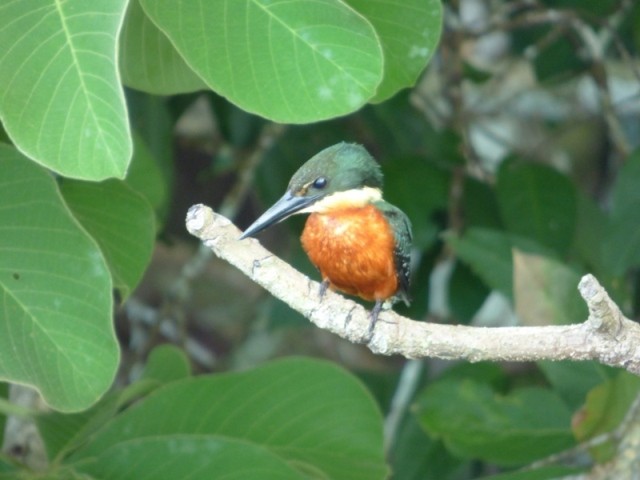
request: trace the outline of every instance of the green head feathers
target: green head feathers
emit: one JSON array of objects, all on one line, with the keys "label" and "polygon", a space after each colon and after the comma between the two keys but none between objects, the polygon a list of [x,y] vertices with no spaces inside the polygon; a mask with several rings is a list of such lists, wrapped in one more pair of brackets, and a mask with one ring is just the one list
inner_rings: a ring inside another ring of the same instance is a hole
[{"label": "green head feathers", "polygon": [[294,195],[325,196],[333,193],[366,187],[381,189],[383,182],[383,176],[379,165],[361,145],[344,143],[344,142],[324,149],[309,160],[294,174],[289,184],[288,190]]}]

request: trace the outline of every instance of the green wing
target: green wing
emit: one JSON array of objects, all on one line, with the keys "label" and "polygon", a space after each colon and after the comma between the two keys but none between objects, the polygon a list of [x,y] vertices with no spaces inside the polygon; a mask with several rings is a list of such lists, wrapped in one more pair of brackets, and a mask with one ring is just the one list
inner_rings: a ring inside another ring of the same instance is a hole
[{"label": "green wing", "polygon": [[398,273],[399,287],[397,297],[403,300],[405,304],[409,305],[410,299],[409,293],[410,281],[410,257],[412,245],[412,230],[410,221],[406,215],[400,209],[383,200],[374,204],[383,214],[392,227],[395,237],[395,248],[394,253],[395,257],[396,269]]}]

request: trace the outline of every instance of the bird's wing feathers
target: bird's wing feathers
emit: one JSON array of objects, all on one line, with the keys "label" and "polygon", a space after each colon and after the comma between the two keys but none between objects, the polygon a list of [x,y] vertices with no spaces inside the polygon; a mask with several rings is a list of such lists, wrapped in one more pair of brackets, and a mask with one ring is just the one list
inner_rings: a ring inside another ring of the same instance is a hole
[{"label": "bird's wing feathers", "polygon": [[397,296],[404,301],[405,304],[409,305],[410,299],[409,293],[410,279],[410,257],[412,241],[412,230],[410,221],[406,215],[401,210],[383,200],[375,203],[375,205],[383,214],[392,227],[395,237],[395,248],[394,252],[397,272],[398,272],[399,288]]}]

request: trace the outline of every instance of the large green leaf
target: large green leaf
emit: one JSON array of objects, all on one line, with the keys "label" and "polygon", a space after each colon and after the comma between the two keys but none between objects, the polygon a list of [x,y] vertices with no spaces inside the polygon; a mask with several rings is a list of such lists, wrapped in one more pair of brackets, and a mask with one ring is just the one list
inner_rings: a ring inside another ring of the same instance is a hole
[{"label": "large green leaf", "polygon": [[88,438],[100,429],[126,405],[146,395],[163,384],[190,376],[190,364],[185,352],[172,345],[160,345],[152,350],[149,356],[141,379],[123,389],[109,393],[89,409],[78,413],[73,414],[54,412],[39,415],[35,418],[38,427],[38,431],[44,442],[50,461],[56,463],[60,461],[71,452],[85,444]]},{"label": "large green leaf", "polygon": [[120,291],[122,298],[126,299],[139,282],[150,260],[155,236],[155,216],[148,202],[134,191],[125,182],[118,180],[111,180],[99,183],[76,181],[63,181],[61,190],[69,208],[100,246],[109,266],[113,280],[114,287]]},{"label": "large green leaf", "polygon": [[627,160],[625,164],[620,170],[612,192],[611,217],[605,236],[603,251],[604,262],[609,271],[615,275],[621,275],[633,266],[640,265],[640,230],[639,226],[640,212],[640,150],[636,150]]},{"label": "large green leaf", "polygon": [[67,411],[85,409],[104,393],[112,381],[118,362],[118,348],[112,324],[112,287],[108,268],[98,247],[70,215],[52,176],[9,147],[0,145],[0,196],[2,203],[0,210],[0,378],[35,386],[53,408]]},{"label": "large green leaf", "polygon": [[35,419],[39,434],[43,441],[50,462],[57,463],[66,455],[86,442],[87,437],[102,427],[104,423],[114,416],[120,407],[118,394],[110,392],[90,408],[81,412],[73,413],[49,412],[38,415]]},{"label": "large green leaf", "polygon": [[167,95],[200,90],[206,88],[205,84],[188,66],[165,35],[156,27],[146,15],[140,5],[139,0],[130,0],[120,40],[120,51],[119,62],[123,83],[133,88],[160,95]]},{"label": "large green leaf", "polygon": [[142,438],[116,444],[98,453],[93,462],[82,469],[92,477],[113,480],[145,479],[170,480],[191,478],[222,479],[226,478],[272,480],[304,480],[310,477],[298,471],[284,459],[261,447],[238,440],[221,437],[210,437],[197,434],[183,434],[170,439],[151,437]]},{"label": "large green leaf", "polygon": [[538,388],[529,388],[517,390],[505,396],[495,394],[487,384],[466,380],[462,381],[441,381],[430,386],[421,394],[417,409],[422,425],[431,435],[442,438],[452,451],[463,457],[480,459],[503,465],[517,465],[524,464],[570,447],[574,443],[570,427],[571,415],[563,402],[551,391]]},{"label": "large green leaf", "polygon": [[7,132],[18,148],[31,158],[63,175],[79,178],[97,180],[115,176],[123,178],[132,153],[132,149],[125,104],[116,66],[116,44],[127,0],[68,0],[63,2],[51,0],[3,2],[0,6],[0,115]]},{"label": "large green leaf", "polygon": [[[164,474],[158,465],[165,465],[168,472],[183,472],[186,464],[198,471],[202,468],[206,478],[281,478],[382,479],[387,475],[382,446],[382,419],[375,403],[360,383],[344,371],[326,362],[303,359],[286,359],[247,372],[190,378],[162,387],[106,425],[85,448],[79,450],[69,459],[77,469],[91,473],[109,472],[108,478],[124,478],[129,467],[153,473],[150,478],[181,478]],[[215,476],[211,475],[210,465],[216,465]],[[136,459],[134,467],[130,463],[132,457]],[[267,475],[272,470],[274,477]]]},{"label": "large green leaf", "polygon": [[372,102],[380,102],[386,100],[400,89],[413,86],[435,51],[439,40],[442,28],[442,6],[439,0],[346,0],[346,2],[370,21],[379,36],[384,55],[384,77]]},{"label": "large green leaf", "polygon": [[507,229],[513,233],[533,240],[552,249],[560,255],[566,254],[573,240],[576,218],[577,204],[575,188],[568,178],[551,168],[543,165],[521,163],[513,161],[503,163],[498,175],[497,194],[500,211]]},{"label": "large green leaf", "polygon": [[374,96],[383,76],[383,54],[375,31],[369,22],[340,0],[223,0],[212,2],[194,2],[167,0],[140,0],[145,12],[168,37],[187,63],[211,88],[242,108],[279,122],[292,123],[312,122],[353,112]]},{"label": "large green leaf", "polygon": [[577,287],[581,277],[579,273],[560,261],[540,255],[525,253],[515,248],[513,254],[514,299],[515,309],[522,323],[526,325],[540,325],[577,323],[586,320],[588,313],[586,304],[579,294]]}]

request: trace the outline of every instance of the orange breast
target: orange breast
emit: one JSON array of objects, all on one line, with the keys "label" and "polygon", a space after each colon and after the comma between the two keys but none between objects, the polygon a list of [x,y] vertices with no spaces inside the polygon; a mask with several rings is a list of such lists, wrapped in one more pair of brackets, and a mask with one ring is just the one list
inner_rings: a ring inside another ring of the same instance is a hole
[{"label": "orange breast", "polygon": [[336,212],[311,214],[306,223],[301,239],[303,247],[312,262],[320,271],[323,279],[328,279],[332,288],[372,301],[380,299],[384,300],[394,295],[398,288],[394,257],[394,235],[384,217],[372,204],[364,207],[341,210]]}]

